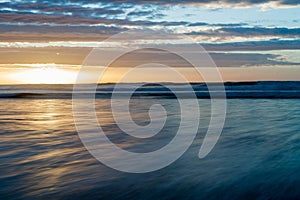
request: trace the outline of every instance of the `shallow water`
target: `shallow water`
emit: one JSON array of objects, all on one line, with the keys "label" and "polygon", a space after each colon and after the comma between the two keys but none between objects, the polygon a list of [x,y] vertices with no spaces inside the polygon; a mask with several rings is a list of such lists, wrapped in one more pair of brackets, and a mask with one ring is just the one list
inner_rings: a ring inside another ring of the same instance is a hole
[{"label": "shallow water", "polygon": [[[171,165],[158,171],[144,174],[129,174],[116,171],[105,166],[91,156],[82,144],[76,132],[72,115],[72,105],[70,99],[1,99],[0,116],[0,132],[1,136],[0,155],[0,199],[148,199],[248,199],[283,199],[300,197],[300,126],[299,122],[300,114],[300,101],[296,99],[229,99],[227,117],[223,132],[217,144],[211,153],[203,159],[198,159],[198,154],[207,125],[207,120],[209,116],[209,100],[200,99],[202,120],[198,135],[193,144],[183,156]],[[145,152],[160,148],[170,141],[177,129],[180,114],[177,110],[177,99],[160,99],[159,102],[169,109],[169,118],[164,134],[158,135],[155,140],[145,141],[126,139],[118,129],[111,118],[107,99],[96,99],[96,108],[99,119],[111,140],[127,150]],[[151,99],[135,99],[132,106],[133,118],[140,125],[150,120],[144,108],[159,100]]]}]

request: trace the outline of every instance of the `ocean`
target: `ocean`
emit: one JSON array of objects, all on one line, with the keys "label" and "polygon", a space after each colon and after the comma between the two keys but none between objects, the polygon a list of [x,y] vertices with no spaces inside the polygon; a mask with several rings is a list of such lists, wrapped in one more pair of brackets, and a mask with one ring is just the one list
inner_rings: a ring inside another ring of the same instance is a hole
[{"label": "ocean", "polygon": [[[228,97],[226,119],[223,131],[215,147],[205,158],[199,159],[198,153],[208,126],[208,122],[210,115],[210,101],[203,85],[198,84],[198,101],[201,113],[200,124],[197,135],[191,146],[180,158],[170,165],[157,171],[140,174],[119,172],[106,166],[94,158],[85,148],[80,140],[75,127],[72,111],[71,86],[36,86],[32,85],[18,86],[1,86],[0,91],[1,102],[0,113],[0,199],[151,199],[298,199],[300,195],[300,120],[299,82],[253,82],[251,83],[225,83]],[[118,128],[111,116],[109,94],[113,85],[98,86],[99,95],[96,95],[95,108],[99,120],[110,139],[120,147],[133,152],[148,152],[161,148],[169,142],[177,131],[180,118],[177,99],[172,97],[168,92],[156,85],[147,85],[148,89],[142,90],[143,94],[132,99],[131,108],[135,122],[141,125],[145,125],[150,121],[146,108],[155,103],[163,105],[168,112],[168,119],[165,129],[151,140],[142,141],[126,137]],[[192,101],[187,97],[184,101],[188,106]],[[152,89],[156,95],[148,95]],[[157,96],[157,91],[164,93]],[[124,85],[125,91],[128,85]]]}]

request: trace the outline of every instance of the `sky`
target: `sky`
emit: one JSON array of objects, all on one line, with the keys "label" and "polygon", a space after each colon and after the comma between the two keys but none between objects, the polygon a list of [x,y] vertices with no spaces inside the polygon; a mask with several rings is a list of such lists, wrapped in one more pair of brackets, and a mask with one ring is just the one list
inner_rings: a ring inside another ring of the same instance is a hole
[{"label": "sky", "polygon": [[[185,34],[204,47],[216,64],[224,81],[280,80],[300,80],[300,0],[282,0],[278,1],[264,0],[220,0],[216,1],[200,0],[150,0],[143,0],[139,1],[127,0],[98,1],[94,0],[17,0],[13,1],[5,0],[0,0],[0,84],[43,83],[73,83],[84,60],[93,48],[103,47],[103,41],[112,36],[121,32],[131,30],[146,30],[167,31],[173,34]],[[129,56],[124,62],[120,62],[108,71],[102,82],[115,82],[123,74],[136,63],[136,59],[142,57],[149,61],[166,60],[166,56],[159,58],[150,54],[138,53],[134,56]],[[167,73],[154,71],[148,69],[133,77],[129,81],[133,82],[146,81],[176,81],[176,78],[168,77]],[[189,66],[181,65],[179,69],[186,72],[189,81],[202,81],[192,76],[193,72]],[[167,40],[165,42],[178,45],[186,45],[177,41]]]}]

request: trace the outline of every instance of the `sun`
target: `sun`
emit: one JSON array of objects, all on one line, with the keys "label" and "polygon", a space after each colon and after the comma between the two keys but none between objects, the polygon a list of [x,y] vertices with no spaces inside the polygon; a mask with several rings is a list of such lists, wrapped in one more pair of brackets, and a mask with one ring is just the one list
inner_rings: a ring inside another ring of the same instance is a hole
[{"label": "sun", "polygon": [[74,71],[69,70],[65,69],[61,69],[52,64],[53,65],[43,65],[39,67],[23,69],[20,71],[13,74],[12,77],[15,81],[19,83],[30,84],[67,84],[74,83],[75,79],[76,79],[77,73]]}]

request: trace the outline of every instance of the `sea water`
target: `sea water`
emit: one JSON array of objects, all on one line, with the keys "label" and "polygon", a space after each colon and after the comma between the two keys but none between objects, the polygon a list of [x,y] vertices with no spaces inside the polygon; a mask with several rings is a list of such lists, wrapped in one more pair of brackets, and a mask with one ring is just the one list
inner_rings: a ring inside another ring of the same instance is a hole
[{"label": "sea water", "polygon": [[[200,127],[193,143],[187,151],[176,161],[170,165],[157,171],[143,174],[133,174],[116,171],[102,164],[89,153],[79,139],[75,126],[72,111],[72,100],[68,98],[55,98],[4,98],[0,100],[0,199],[154,199],[289,199],[295,199],[300,197],[300,99],[241,98],[227,99],[227,111],[225,125],[221,135],[215,147],[205,158],[199,159],[198,153],[208,126],[210,111],[210,99],[198,99],[201,111]],[[108,137],[120,147],[129,151],[138,152],[149,152],[160,148],[167,144],[176,133],[180,119],[180,113],[177,100],[172,98],[159,99],[155,98],[144,98],[132,99],[131,106],[134,121],[140,125],[147,125],[149,121],[148,108],[154,103],[158,103],[164,106],[168,112],[168,118],[166,128],[154,140],[135,140],[124,136],[113,120],[110,111],[110,102],[108,98],[97,98],[95,107],[99,121]],[[185,104],[192,102],[186,99]]]}]

